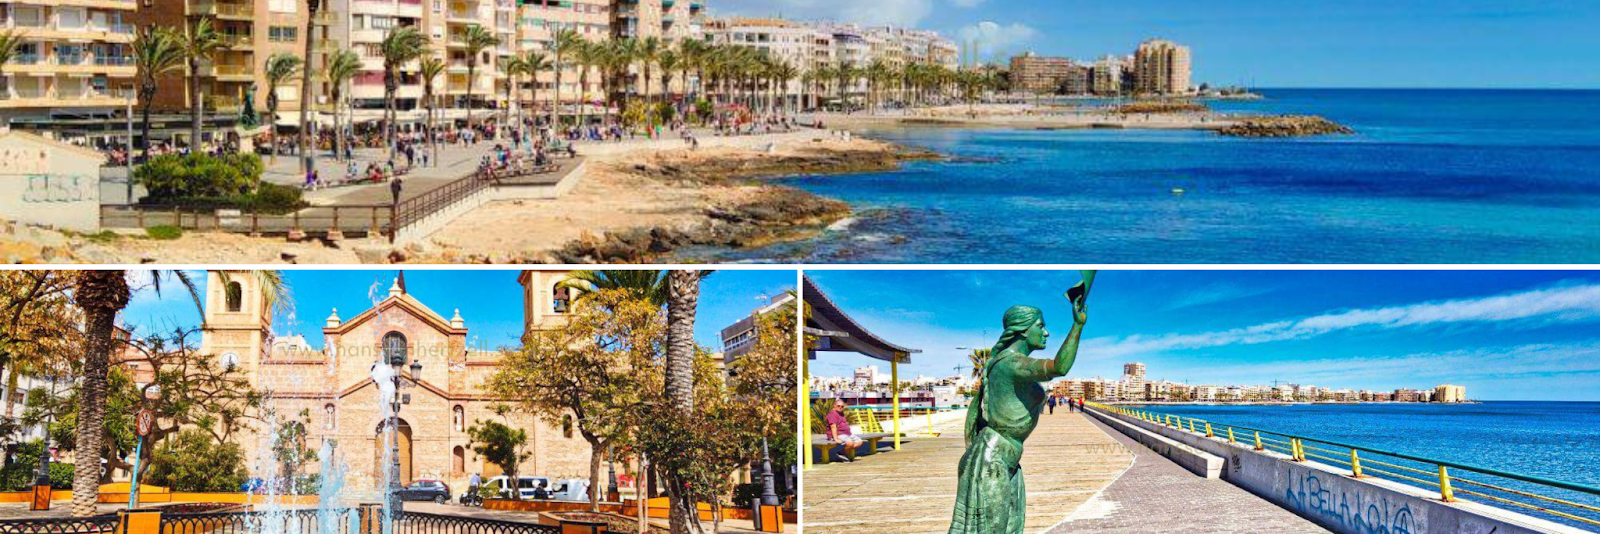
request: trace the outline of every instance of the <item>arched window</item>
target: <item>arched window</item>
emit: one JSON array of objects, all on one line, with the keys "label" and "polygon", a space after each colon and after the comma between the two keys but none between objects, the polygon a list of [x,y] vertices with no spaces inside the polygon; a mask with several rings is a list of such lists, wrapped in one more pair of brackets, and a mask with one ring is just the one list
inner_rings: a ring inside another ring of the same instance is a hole
[{"label": "arched window", "polygon": [[383,337],[382,344],[382,348],[385,361],[391,365],[402,365],[406,363],[407,359],[407,341],[404,335],[398,332],[390,332]]},{"label": "arched window", "polygon": [[569,288],[558,285],[552,289],[553,301],[552,313],[562,314],[570,312],[571,296],[571,292]]},{"label": "arched window", "polygon": [[453,424],[456,431],[465,431],[465,425],[464,408],[459,405],[453,407]]},{"label": "arched window", "polygon": [[332,430],[336,427],[336,419],[337,413],[335,404],[330,403],[325,405],[324,409],[325,413],[325,429]]},{"label": "arched window", "polygon": [[227,284],[225,293],[226,307],[228,312],[238,312],[242,310],[242,299],[243,295],[242,286],[239,282],[234,281]]}]

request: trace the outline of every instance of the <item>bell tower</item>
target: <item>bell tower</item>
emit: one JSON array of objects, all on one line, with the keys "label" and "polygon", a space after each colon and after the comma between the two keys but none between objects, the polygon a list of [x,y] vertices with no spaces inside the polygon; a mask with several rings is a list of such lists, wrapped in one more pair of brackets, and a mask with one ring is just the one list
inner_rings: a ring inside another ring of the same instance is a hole
[{"label": "bell tower", "polygon": [[269,348],[268,343],[272,318],[263,290],[255,276],[246,271],[209,271],[207,277],[201,352],[212,356],[218,365],[236,367],[245,373],[253,387],[259,385],[258,366]]}]

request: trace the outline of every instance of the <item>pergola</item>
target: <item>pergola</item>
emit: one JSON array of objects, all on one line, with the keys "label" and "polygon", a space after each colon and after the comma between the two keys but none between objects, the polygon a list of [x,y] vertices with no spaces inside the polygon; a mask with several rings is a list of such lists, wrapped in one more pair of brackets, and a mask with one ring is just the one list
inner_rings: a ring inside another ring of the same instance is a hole
[{"label": "pergola", "polygon": [[[898,363],[910,363],[910,354],[922,352],[891,343],[863,327],[842,310],[808,277],[804,277],[802,296],[804,302],[805,323],[804,328],[806,356],[802,377],[804,394],[801,443],[809,443],[809,423],[811,416],[809,361],[816,359],[819,352],[851,352],[890,363],[891,373],[893,436],[895,450],[900,449],[900,396],[898,376]],[[813,461],[812,447],[803,447],[805,466],[810,469]]]}]

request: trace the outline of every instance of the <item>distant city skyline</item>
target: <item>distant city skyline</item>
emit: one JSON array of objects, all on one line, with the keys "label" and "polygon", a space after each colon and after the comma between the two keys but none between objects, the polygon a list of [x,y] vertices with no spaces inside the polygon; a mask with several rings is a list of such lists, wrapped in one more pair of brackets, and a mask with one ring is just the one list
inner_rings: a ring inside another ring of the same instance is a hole
[{"label": "distant city skyline", "polygon": [[[1126,362],[1146,363],[1146,379],[1205,385],[1270,385],[1276,380],[1336,389],[1387,391],[1460,383],[1477,400],[1600,400],[1600,272],[1492,271],[1101,271],[1090,299],[1090,319],[1072,378],[1119,378]],[[877,272],[812,271],[807,273],[845,312],[891,342],[923,350],[899,370],[902,377],[951,376],[973,347],[988,347],[999,333],[999,317],[1010,304],[1029,304],[1043,308],[1051,336],[1048,348],[1033,355],[1051,357],[1070,329],[1070,313],[1061,292],[1079,279],[1077,271],[941,271]],[[828,352],[810,366],[817,376],[851,376],[855,367],[879,362],[858,356]]]},{"label": "distant city skyline", "polygon": [[1486,0],[1421,0],[1410,2],[1284,2],[1277,0],[1219,0],[1212,2],[1054,0],[1044,10],[1033,0],[882,0],[868,3],[840,0],[718,0],[712,7],[715,16],[781,16],[797,19],[826,19],[867,24],[890,24],[934,30],[959,41],[981,40],[983,60],[1003,63],[1012,55],[1028,52],[1090,60],[1109,53],[1126,54],[1147,38],[1164,38],[1193,47],[1195,59],[1194,83],[1289,88],[1511,88],[1600,89],[1600,35],[1600,6],[1586,0],[1557,0],[1515,4]]}]

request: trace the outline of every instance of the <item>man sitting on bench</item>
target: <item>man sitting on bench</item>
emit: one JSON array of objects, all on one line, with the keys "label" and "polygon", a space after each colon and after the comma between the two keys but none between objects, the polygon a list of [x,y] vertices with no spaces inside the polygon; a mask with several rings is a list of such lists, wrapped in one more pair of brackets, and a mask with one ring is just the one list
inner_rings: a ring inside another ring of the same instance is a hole
[{"label": "man sitting on bench", "polygon": [[842,400],[835,400],[832,410],[828,412],[824,422],[827,428],[827,435],[829,440],[839,444],[841,448],[840,451],[842,460],[846,462],[852,462],[853,452],[864,443],[862,439],[853,435],[848,420],[844,414],[846,406]]}]

